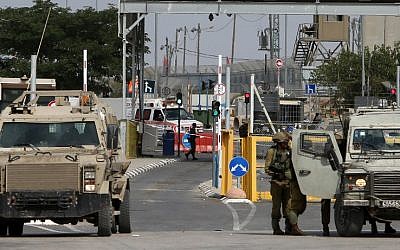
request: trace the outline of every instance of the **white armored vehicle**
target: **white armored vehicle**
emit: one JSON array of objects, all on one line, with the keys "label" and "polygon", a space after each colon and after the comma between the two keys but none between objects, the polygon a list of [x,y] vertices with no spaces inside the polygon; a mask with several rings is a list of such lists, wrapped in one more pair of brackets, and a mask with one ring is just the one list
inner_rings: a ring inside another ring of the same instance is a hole
[{"label": "white armored vehicle", "polygon": [[337,232],[342,236],[354,236],[359,234],[367,220],[372,219],[382,222],[389,222],[393,220],[400,220],[400,110],[394,109],[362,109],[350,116],[345,127],[342,147],[340,151],[333,132],[313,130],[296,130],[293,135],[293,151],[292,158],[302,194],[318,196],[325,199],[336,198],[334,209]]},{"label": "white armored vehicle", "polygon": [[76,224],[84,220],[97,226],[99,236],[108,236],[117,231],[127,233],[131,231],[129,211],[129,180],[124,174],[130,163],[124,161],[118,141],[118,122],[108,106],[102,105],[94,93],[79,91],[44,91],[30,92],[26,91],[2,112],[0,119],[0,235],[20,236],[23,232],[23,224],[32,220],[44,220],[49,219],[58,224]]}]

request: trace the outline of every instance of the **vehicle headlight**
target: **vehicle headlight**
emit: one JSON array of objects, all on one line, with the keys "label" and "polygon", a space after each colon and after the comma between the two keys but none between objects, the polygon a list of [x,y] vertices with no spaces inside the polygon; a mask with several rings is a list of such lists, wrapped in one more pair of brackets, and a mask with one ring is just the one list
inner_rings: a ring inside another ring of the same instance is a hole
[{"label": "vehicle headlight", "polygon": [[359,187],[365,187],[366,186],[366,182],[365,179],[357,179],[355,183],[356,186]]},{"label": "vehicle headlight", "polygon": [[95,179],[96,173],[93,171],[94,172],[90,171],[85,171],[84,176],[85,179]]},{"label": "vehicle headlight", "polygon": [[359,175],[346,175],[345,178],[345,189],[348,191],[364,191],[367,184],[367,176]]},{"label": "vehicle headlight", "polygon": [[83,186],[84,192],[95,192],[96,187],[95,183],[96,175],[96,171],[95,167],[85,167],[83,171]]}]

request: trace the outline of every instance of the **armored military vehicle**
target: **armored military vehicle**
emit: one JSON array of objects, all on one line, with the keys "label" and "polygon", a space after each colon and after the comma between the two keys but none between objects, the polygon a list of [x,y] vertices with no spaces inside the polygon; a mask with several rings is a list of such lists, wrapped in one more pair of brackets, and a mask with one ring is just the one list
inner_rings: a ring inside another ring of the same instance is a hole
[{"label": "armored military vehicle", "polygon": [[79,91],[44,91],[30,92],[26,91],[1,113],[0,120],[0,236],[22,236],[24,223],[34,220],[44,221],[48,219],[59,224],[76,224],[85,220],[98,228],[98,236],[108,236],[115,232],[127,233],[131,231],[129,208],[129,180],[124,174],[129,165],[121,153],[118,137],[118,122],[109,107],[100,102],[95,93]]},{"label": "armored military vehicle", "polygon": [[293,135],[293,150],[292,159],[301,190],[304,194],[318,196],[325,199],[336,198],[334,209],[335,224],[338,234],[342,236],[354,236],[360,233],[365,222],[371,218],[381,222],[387,222],[400,219],[400,109],[370,109],[361,109],[349,117],[347,125],[344,131],[344,141],[343,148],[339,149],[335,136],[332,131],[304,130],[296,130]]}]

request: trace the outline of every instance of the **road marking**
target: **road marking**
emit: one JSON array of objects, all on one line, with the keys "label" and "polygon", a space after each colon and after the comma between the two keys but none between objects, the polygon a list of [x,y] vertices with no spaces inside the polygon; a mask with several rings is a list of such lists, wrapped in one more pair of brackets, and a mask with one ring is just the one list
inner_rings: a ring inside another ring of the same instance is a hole
[{"label": "road marking", "polygon": [[[232,214],[233,218],[233,231],[238,231],[244,228],[251,220],[254,216],[256,211],[256,207],[253,202],[247,199],[224,199],[222,202],[228,207]],[[251,209],[249,213],[245,219],[242,223],[239,223],[239,217],[237,212],[230,203],[234,203],[239,204],[237,203],[248,204],[251,208]]]}]

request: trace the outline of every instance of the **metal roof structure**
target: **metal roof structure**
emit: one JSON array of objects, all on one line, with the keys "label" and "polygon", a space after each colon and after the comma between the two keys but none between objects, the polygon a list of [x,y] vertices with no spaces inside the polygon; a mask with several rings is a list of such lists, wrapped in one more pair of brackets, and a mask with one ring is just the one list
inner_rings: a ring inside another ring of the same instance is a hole
[{"label": "metal roof structure", "polygon": [[[119,0],[119,20],[118,25],[119,29],[118,33],[122,38],[122,48],[123,60],[122,58],[123,99],[126,99],[126,84],[127,74],[126,67],[127,47],[128,43],[137,47],[135,51],[138,60],[131,66],[138,69],[140,73],[139,107],[142,107],[143,103],[144,83],[143,83],[145,67],[144,58],[144,20],[147,15],[152,13],[165,14],[237,14],[277,14],[300,15],[374,15],[400,16],[400,0],[369,0],[365,2],[367,0],[300,0],[296,1],[292,0],[258,0],[248,1],[244,0],[236,1],[225,1],[221,0],[215,1],[200,0],[196,1],[178,1],[148,0]],[[126,117],[126,113],[125,106],[123,106],[123,117]]]},{"label": "metal roof structure", "polygon": [[239,1],[170,1],[120,0],[119,8],[121,14],[132,13],[151,13],[174,14],[198,14],[221,13],[227,13],[232,14],[236,13],[247,14],[279,14],[302,15],[326,14],[337,15],[387,15],[396,16],[400,14],[400,1],[392,0],[372,0],[368,1],[362,0],[300,0],[296,1],[292,0],[269,0],[262,1],[258,0],[248,1],[245,0]]}]

